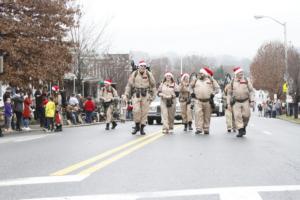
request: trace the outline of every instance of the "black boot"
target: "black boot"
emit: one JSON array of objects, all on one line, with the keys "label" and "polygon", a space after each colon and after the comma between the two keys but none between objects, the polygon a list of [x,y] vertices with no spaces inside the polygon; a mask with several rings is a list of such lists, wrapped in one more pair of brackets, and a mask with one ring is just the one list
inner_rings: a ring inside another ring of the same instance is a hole
[{"label": "black boot", "polygon": [[141,135],[145,135],[146,133],[144,131],[144,127],[147,125],[142,124],[141,126],[140,133]]},{"label": "black boot", "polygon": [[139,131],[140,131],[140,123],[136,123],[136,126],[132,129],[134,129],[132,132],[133,136],[134,135]]},{"label": "black boot", "polygon": [[107,123],[106,122],[106,126],[105,130],[109,130],[109,125],[111,124]]},{"label": "black boot", "polygon": [[193,130],[192,126],[192,122],[191,121],[187,124],[189,125],[189,130]]},{"label": "black boot", "polygon": [[246,135],[246,127],[245,125],[243,129],[244,133],[242,134]]},{"label": "black boot", "polygon": [[246,133],[244,133],[244,129],[242,128],[240,129],[238,129],[238,135],[235,136],[238,137],[244,137],[242,136]]},{"label": "black boot", "polygon": [[185,122],[184,127],[184,131],[187,131],[187,124]]},{"label": "black boot", "polygon": [[114,120],[112,123],[112,129],[116,129],[114,128],[118,125],[117,124]]},{"label": "black boot", "polygon": [[196,130],[195,134],[199,134],[203,132],[200,130]]}]

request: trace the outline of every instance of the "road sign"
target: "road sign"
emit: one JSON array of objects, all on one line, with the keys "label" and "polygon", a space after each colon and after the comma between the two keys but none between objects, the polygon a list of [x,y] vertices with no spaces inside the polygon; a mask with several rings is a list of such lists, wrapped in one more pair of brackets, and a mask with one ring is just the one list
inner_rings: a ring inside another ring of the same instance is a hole
[{"label": "road sign", "polygon": [[283,86],[283,92],[286,93],[287,93],[288,89],[288,87],[287,83],[284,83]]}]

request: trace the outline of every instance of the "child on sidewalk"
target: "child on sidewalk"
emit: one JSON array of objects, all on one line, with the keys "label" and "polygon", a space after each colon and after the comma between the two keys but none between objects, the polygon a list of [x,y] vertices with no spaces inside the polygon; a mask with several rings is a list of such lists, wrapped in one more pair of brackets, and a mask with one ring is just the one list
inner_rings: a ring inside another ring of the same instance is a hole
[{"label": "child on sidewalk", "polygon": [[61,132],[62,130],[62,121],[61,116],[59,112],[60,111],[56,111],[55,118],[55,123],[56,129],[55,127],[55,132]]},{"label": "child on sidewalk", "polygon": [[45,110],[45,114],[47,123],[47,127],[45,128],[47,128],[46,132],[49,132],[54,131],[54,123],[55,111],[56,111],[55,107],[55,103],[53,101],[53,97],[50,97],[49,100],[46,105]]},{"label": "child on sidewalk", "polygon": [[5,103],[4,108],[5,124],[5,130],[6,132],[10,132],[12,131],[11,126],[11,122],[13,113],[12,108],[11,99],[9,98],[7,98]]}]

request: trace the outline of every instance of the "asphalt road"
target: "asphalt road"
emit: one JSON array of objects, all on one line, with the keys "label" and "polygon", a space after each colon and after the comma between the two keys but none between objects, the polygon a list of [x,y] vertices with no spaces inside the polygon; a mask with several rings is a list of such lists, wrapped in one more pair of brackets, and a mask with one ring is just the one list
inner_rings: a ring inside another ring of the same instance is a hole
[{"label": "asphalt road", "polygon": [[147,136],[134,136],[130,134],[132,123],[119,124],[115,130],[105,131],[105,124],[64,129],[62,133],[47,134],[40,132],[30,133],[8,136],[0,139],[0,200],[19,199],[77,199],[161,199],[234,200],[238,199],[265,200],[300,199],[300,126],[295,124],[275,119],[269,119],[253,116],[250,121],[246,137],[242,138],[235,138],[236,133],[226,133],[225,117],[212,117],[210,135],[196,135],[192,132],[183,132],[183,126],[178,124],[173,135],[164,135],[160,133],[161,125],[146,126]]}]

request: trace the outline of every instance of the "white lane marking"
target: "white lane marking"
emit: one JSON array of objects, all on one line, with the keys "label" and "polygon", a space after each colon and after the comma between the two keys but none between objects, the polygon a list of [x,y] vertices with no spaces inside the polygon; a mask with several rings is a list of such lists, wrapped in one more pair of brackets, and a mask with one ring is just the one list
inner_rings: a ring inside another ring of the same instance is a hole
[{"label": "white lane marking", "polygon": [[263,131],[264,134],[268,135],[272,135],[272,133],[268,131]]},{"label": "white lane marking", "polygon": [[278,186],[263,186],[241,187],[215,188],[199,189],[177,190],[164,191],[152,192],[130,193],[108,194],[97,195],[81,196],[71,196],[57,197],[45,198],[25,199],[22,200],[96,200],[103,199],[124,200],[122,199],[128,200],[148,198],[159,198],[180,197],[192,196],[209,195],[214,195],[219,194],[222,200],[226,200],[228,199],[232,200],[236,200],[243,191],[243,197],[238,200],[249,200],[247,199],[256,200],[262,200],[258,193],[259,192],[264,192],[287,191],[300,191],[300,185],[280,185]]},{"label": "white lane marking", "polygon": [[244,191],[242,190],[238,192],[236,191],[229,191],[220,193],[220,200],[263,200],[260,195],[256,192],[252,191]]},{"label": "white lane marking", "polygon": [[66,176],[55,176],[37,177],[30,177],[26,178],[14,179],[4,180],[0,181],[0,187],[11,186],[25,185],[38,184],[56,183],[71,182],[79,182],[83,180],[89,176],[87,175],[70,175]]},{"label": "white lane marking", "polygon": [[27,141],[34,140],[42,138],[49,136],[51,135],[29,135],[27,136],[20,136],[9,138],[5,138],[4,136],[4,138],[0,140],[0,144],[7,143],[23,142]]}]

